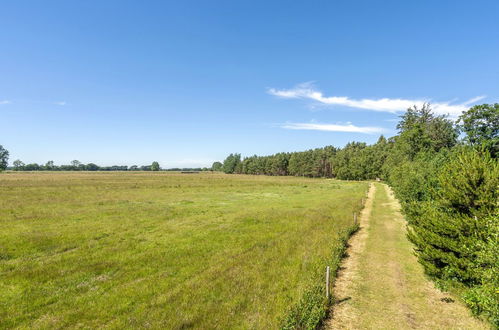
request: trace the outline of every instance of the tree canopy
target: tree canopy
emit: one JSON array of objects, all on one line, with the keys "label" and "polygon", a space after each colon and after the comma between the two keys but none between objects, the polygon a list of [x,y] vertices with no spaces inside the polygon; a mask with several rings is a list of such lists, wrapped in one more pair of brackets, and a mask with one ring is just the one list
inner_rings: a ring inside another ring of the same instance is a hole
[{"label": "tree canopy", "polygon": [[158,162],[156,161],[154,161],[151,165],[151,171],[158,171],[160,170],[160,166]]},{"label": "tree canopy", "polygon": [[497,155],[499,152],[499,103],[493,104],[486,104],[474,106],[460,116],[458,122],[460,130],[466,134],[465,140],[472,145],[482,145],[489,150],[493,155]]},{"label": "tree canopy", "polygon": [[223,164],[220,162],[217,161],[212,164],[211,169],[213,171],[220,171],[222,170]]},{"label": "tree canopy", "polygon": [[0,146],[0,171],[2,171],[6,169],[8,164],[9,154],[9,153],[1,144]]}]

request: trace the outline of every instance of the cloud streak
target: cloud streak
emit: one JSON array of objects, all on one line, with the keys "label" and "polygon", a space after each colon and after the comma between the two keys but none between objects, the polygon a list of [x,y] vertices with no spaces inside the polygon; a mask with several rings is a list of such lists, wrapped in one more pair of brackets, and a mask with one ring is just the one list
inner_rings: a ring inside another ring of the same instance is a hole
[{"label": "cloud streak", "polygon": [[383,128],[377,127],[363,127],[355,126],[351,124],[342,125],[338,124],[332,124],[310,123],[287,123],[280,126],[280,127],[285,129],[300,130],[315,130],[319,131],[340,132],[358,133],[367,134],[372,134],[381,133],[385,131]]},{"label": "cloud streak", "polygon": [[[431,101],[427,99],[411,99],[391,98],[369,99],[353,99],[343,96],[325,96],[322,92],[318,90],[310,83],[303,83],[291,89],[281,89],[269,88],[268,93],[278,97],[290,99],[306,99],[318,102],[321,104],[335,106],[343,106],[373,111],[394,113],[403,112],[415,105],[419,107]],[[451,102],[431,102],[432,108],[436,114],[444,115],[448,115],[452,117],[456,117],[469,108],[471,104],[478,102],[486,96],[479,96],[462,103],[451,104]]]},{"label": "cloud streak", "polygon": [[[69,104],[65,101],[48,102],[40,101],[32,101],[26,100],[20,101],[16,100],[16,103],[22,102],[20,103],[37,104],[52,104],[60,106],[65,106]],[[12,101],[8,100],[0,100],[0,105],[10,104],[14,103]]]}]

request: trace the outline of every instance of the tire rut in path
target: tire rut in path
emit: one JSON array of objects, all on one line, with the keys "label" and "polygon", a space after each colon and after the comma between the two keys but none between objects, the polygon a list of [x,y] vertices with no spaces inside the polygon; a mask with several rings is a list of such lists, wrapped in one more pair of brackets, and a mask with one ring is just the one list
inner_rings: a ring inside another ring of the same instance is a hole
[{"label": "tire rut in path", "polygon": [[400,212],[400,207],[391,190],[387,185],[375,183],[371,185],[365,207],[359,218],[360,229],[349,241],[347,256],[343,261],[333,289],[333,294],[336,302],[332,307],[331,316],[324,324],[325,329],[489,329],[487,325],[471,316],[469,312],[458,300],[436,289],[431,281],[425,277],[423,270],[413,252],[413,247],[406,237],[406,223]]}]

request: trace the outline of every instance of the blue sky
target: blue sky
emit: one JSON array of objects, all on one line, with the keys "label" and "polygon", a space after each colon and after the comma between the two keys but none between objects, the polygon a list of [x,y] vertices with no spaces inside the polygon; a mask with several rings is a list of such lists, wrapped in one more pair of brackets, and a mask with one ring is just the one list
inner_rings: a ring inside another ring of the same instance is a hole
[{"label": "blue sky", "polygon": [[397,117],[408,104],[432,101],[437,112],[455,115],[472,104],[499,102],[499,1],[161,1],[122,1],[4,1],[0,3],[0,143],[11,152],[11,161],[19,158],[26,163],[53,160],[58,164],[68,163],[73,159],[105,165],[142,165],[157,160],[164,167],[208,166],[232,152],[241,152],[243,156],[301,150],[328,145],[342,146],[351,140],[375,143],[380,133],[393,136]]}]

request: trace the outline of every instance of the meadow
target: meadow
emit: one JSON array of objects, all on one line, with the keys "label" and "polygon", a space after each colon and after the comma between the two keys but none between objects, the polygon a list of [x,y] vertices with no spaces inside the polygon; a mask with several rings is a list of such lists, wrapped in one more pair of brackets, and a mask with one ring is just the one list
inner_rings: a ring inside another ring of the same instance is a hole
[{"label": "meadow", "polygon": [[339,258],[337,246],[343,242],[345,233],[353,229],[352,212],[360,210],[360,202],[368,188],[368,183],[321,179],[218,174],[214,173],[186,174],[157,172],[7,172],[0,176],[0,328],[125,328],[210,328],[271,329],[280,327],[292,307],[297,305],[311,287],[323,284],[324,269],[333,258]]}]

